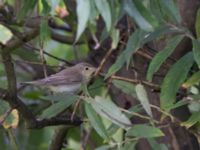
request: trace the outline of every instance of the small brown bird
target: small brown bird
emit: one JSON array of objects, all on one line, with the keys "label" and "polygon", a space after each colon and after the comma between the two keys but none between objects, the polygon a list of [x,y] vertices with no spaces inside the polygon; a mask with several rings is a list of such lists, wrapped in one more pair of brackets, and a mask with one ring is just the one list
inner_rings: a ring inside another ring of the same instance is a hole
[{"label": "small brown bird", "polygon": [[49,87],[50,89],[51,90],[56,93],[63,92],[71,92],[71,93],[75,92],[80,88],[82,84],[86,84],[89,82],[96,70],[97,69],[90,64],[86,63],[79,63],[74,66],[67,68],[57,73],[43,79],[37,80],[35,81],[25,82],[25,84],[31,84],[41,86]]}]

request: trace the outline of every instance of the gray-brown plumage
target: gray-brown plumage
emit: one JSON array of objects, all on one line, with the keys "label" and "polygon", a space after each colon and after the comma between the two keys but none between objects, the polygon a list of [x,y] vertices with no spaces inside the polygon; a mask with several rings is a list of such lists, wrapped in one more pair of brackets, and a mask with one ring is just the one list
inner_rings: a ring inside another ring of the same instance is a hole
[{"label": "gray-brown plumage", "polygon": [[72,67],[67,68],[57,73],[43,79],[40,79],[35,81],[25,82],[27,84],[31,84],[41,86],[45,86],[50,87],[51,90],[55,92],[73,92],[79,89],[81,85],[81,84],[85,83],[84,84],[88,83],[93,74],[96,70],[93,66],[87,63],[80,63]]}]

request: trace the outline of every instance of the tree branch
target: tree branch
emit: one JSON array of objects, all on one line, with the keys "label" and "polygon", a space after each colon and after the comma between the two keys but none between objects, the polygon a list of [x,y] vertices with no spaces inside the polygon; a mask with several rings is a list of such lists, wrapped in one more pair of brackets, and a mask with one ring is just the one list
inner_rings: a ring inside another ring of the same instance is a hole
[{"label": "tree branch", "polygon": [[[53,118],[38,120],[40,119],[35,119],[35,117],[23,102],[17,97],[17,104],[13,104],[13,102],[11,98],[10,100],[9,93],[7,90],[3,89],[0,88],[0,99],[1,99],[7,102],[11,105],[12,108],[16,108],[21,114],[23,118],[27,121],[27,128],[32,129],[37,129],[49,126],[64,125],[72,125],[76,126],[80,125],[83,121],[78,117],[77,116],[72,119],[74,120],[71,120],[70,116],[68,119],[67,116],[63,116],[51,117]],[[21,107],[23,107],[23,111],[22,109]],[[23,114],[26,113],[28,114]],[[32,117],[32,121],[31,119]]]},{"label": "tree branch", "polygon": [[[52,39],[61,43],[68,44],[73,44],[75,40],[75,38],[73,37],[71,37],[63,35],[60,34],[55,32],[56,31],[51,30],[51,37]],[[84,44],[84,42],[79,40],[76,44],[78,45],[83,44]]]},{"label": "tree branch", "polygon": [[10,50],[11,52],[12,50],[17,48],[24,44],[25,43],[33,39],[38,36],[39,32],[39,30],[37,29],[33,29],[29,31],[28,31],[23,34],[22,34],[20,38],[16,38],[12,39],[9,41],[8,42],[4,47],[3,45],[2,51],[7,51],[8,54]]},{"label": "tree branch", "polygon": [[[13,65],[10,53],[9,49],[10,50],[12,50],[7,48],[2,50],[2,57],[6,74],[7,78],[8,85],[8,89],[7,93],[4,93],[3,96],[8,98],[7,101],[10,105],[12,108],[16,108],[27,122],[27,123],[31,123],[35,121],[35,119],[32,113],[28,109],[24,103],[17,97],[16,77],[14,69],[14,65]],[[5,92],[4,90],[3,92]]]},{"label": "tree branch", "polygon": [[42,128],[48,126],[64,125],[68,125],[79,126],[81,124],[82,124],[83,121],[78,117],[75,117],[72,121],[71,118],[67,118],[67,116],[61,116],[63,117],[57,116],[57,117],[53,117],[48,119],[36,120],[34,124],[29,126],[29,127],[27,128],[32,129],[38,128],[36,129]]},{"label": "tree branch", "polygon": [[60,127],[56,129],[55,128],[55,132],[52,139],[51,143],[49,147],[49,150],[60,150],[62,149],[64,140],[67,133],[69,129],[69,127],[65,127],[67,126],[63,127]]}]

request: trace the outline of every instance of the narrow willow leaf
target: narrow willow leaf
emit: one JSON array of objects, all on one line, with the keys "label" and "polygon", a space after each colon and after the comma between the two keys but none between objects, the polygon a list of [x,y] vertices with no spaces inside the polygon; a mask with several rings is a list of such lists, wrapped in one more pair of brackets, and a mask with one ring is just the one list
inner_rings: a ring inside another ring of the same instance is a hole
[{"label": "narrow willow leaf", "polygon": [[145,89],[143,85],[141,84],[137,84],[135,90],[136,88],[136,93],[139,100],[145,111],[146,111],[149,116],[153,117],[153,116],[150,105],[146,90]]},{"label": "narrow willow leaf", "polygon": [[118,57],[116,61],[109,69],[107,74],[105,78],[107,78],[113,74],[115,73],[122,68],[126,61],[127,65],[128,66],[132,57],[132,56],[141,46],[144,38],[147,33],[145,31],[141,30],[137,30],[129,37],[126,48],[125,49]]},{"label": "narrow willow leaf", "polygon": [[137,139],[136,141],[131,141],[125,144],[124,145],[121,149],[120,147],[120,150],[136,150],[136,144],[138,143]]},{"label": "narrow willow leaf", "polygon": [[149,138],[147,139],[149,143],[151,146],[152,150],[168,150],[167,146],[165,144],[161,144],[157,142],[155,138]]},{"label": "narrow willow leaf", "polygon": [[100,115],[108,119],[114,123],[122,128],[127,129],[131,126],[131,123],[129,119],[120,111],[119,107],[110,100],[106,99],[102,97],[96,96],[95,99],[90,101],[91,104],[95,111]]},{"label": "narrow willow leaf", "polygon": [[108,140],[109,138],[108,134],[104,125],[101,119],[96,113],[94,109],[92,108],[90,104],[86,103],[85,104],[85,110],[89,120],[91,124],[99,135],[104,139]]},{"label": "narrow willow leaf", "polygon": [[176,62],[171,68],[168,72],[164,79],[163,83],[162,83],[160,99],[161,99],[161,108],[166,109],[166,110],[170,107],[172,106],[175,101],[176,97],[176,93],[179,88],[186,78],[189,71],[194,62],[193,56],[191,52],[189,52]]},{"label": "narrow willow leaf", "polygon": [[41,41],[45,42],[50,38],[51,30],[50,32],[50,27],[48,25],[48,20],[47,19],[43,19],[41,22],[40,27],[40,37]]},{"label": "narrow willow leaf", "polygon": [[78,19],[78,24],[76,38],[75,42],[77,42],[79,39],[81,35],[84,31],[85,29],[90,16],[90,0],[77,0],[77,10],[76,8]]},{"label": "narrow willow leaf", "polygon": [[109,150],[113,147],[110,145],[103,145],[101,146],[96,148],[95,150]]},{"label": "narrow willow leaf", "polygon": [[20,15],[19,16],[21,19],[28,14],[28,12],[34,9],[38,1],[36,0],[23,0],[23,3],[21,4],[23,4]]},{"label": "narrow willow leaf", "polygon": [[200,71],[199,71],[195,73],[182,85],[182,86],[186,88],[188,88],[194,85],[199,83],[200,81]]},{"label": "narrow willow leaf", "polygon": [[134,97],[136,97],[135,85],[129,82],[120,80],[112,80],[112,82],[114,85],[115,86],[121,90],[125,93],[126,93]]},{"label": "narrow willow leaf", "polygon": [[153,26],[147,21],[149,20],[146,20],[138,10],[135,5],[131,0],[124,0],[123,6],[126,13],[135,20],[136,24],[142,29],[146,31],[151,31],[153,30]]},{"label": "narrow willow leaf", "polygon": [[112,43],[112,49],[116,49],[119,41],[119,36],[120,38],[119,34],[119,32],[120,34],[119,29],[116,29],[114,28],[111,33]]},{"label": "narrow willow leaf", "polygon": [[195,112],[197,113],[193,113],[188,120],[182,123],[181,122],[181,126],[183,126],[187,128],[189,128],[193,126],[195,124],[200,121],[200,112]]},{"label": "narrow willow leaf", "polygon": [[159,0],[150,0],[150,7],[152,14],[156,17],[158,21],[162,22],[164,18],[164,16],[161,10],[160,4]]},{"label": "narrow willow leaf", "polygon": [[79,98],[75,95],[68,94],[66,95],[64,94],[61,100],[58,100],[60,101],[56,103],[51,105],[51,106],[44,110],[41,116],[39,117],[44,118],[50,118],[54,116],[55,116],[63,111],[76,101]]},{"label": "narrow willow leaf", "polygon": [[196,15],[195,25],[196,35],[199,40],[200,36],[200,8],[199,8]]},{"label": "narrow willow leaf", "polygon": [[199,68],[200,68],[200,41],[199,41],[195,39],[192,40],[193,46],[193,52],[194,58]]},{"label": "narrow willow leaf", "polygon": [[150,64],[147,72],[147,80],[150,80],[151,81],[153,77],[153,75],[157,70],[158,72],[158,70],[162,64],[167,58],[172,53],[183,38],[183,36],[179,35],[178,35],[174,37],[168,41],[164,49],[155,55]]},{"label": "narrow willow leaf", "polygon": [[11,39],[13,35],[11,31],[6,27],[0,24],[0,34],[1,32],[0,37],[0,43],[5,44]]},{"label": "narrow willow leaf", "polygon": [[40,39],[42,42],[46,42],[50,37],[50,33],[51,34],[50,28],[48,24],[48,16],[51,10],[51,8],[47,1],[45,0],[41,0],[39,4],[40,15],[44,17],[43,18],[40,25]]},{"label": "narrow willow leaf", "polygon": [[200,105],[198,101],[194,101],[190,102],[190,104],[188,106],[189,111],[192,113],[192,114],[200,111]]},{"label": "narrow willow leaf", "polygon": [[178,23],[181,23],[181,17],[177,8],[176,5],[173,0],[159,0],[160,2],[161,7],[166,11],[166,15],[174,21]]},{"label": "narrow willow leaf", "polygon": [[158,26],[159,25],[158,21],[152,14],[144,5],[141,0],[135,0],[133,1],[136,7],[141,14],[154,28]]},{"label": "narrow willow leaf", "polygon": [[185,31],[185,29],[183,28],[175,28],[168,26],[161,26],[157,28],[152,32],[151,32],[145,36],[144,41],[143,39],[143,44],[144,44],[151,41],[156,39],[157,38],[158,38],[167,34],[174,33],[181,33]]},{"label": "narrow willow leaf", "polygon": [[142,29],[146,31],[151,31],[153,30],[153,26],[143,17],[136,7],[132,0],[124,0],[123,6],[126,13],[135,20],[136,24]]},{"label": "narrow willow leaf", "polygon": [[45,0],[41,0],[41,6],[42,4],[41,9],[41,14],[46,15],[49,13],[50,13],[51,9],[51,7],[47,1]]},{"label": "narrow willow leaf", "polygon": [[104,20],[106,25],[107,31],[109,32],[111,28],[112,21],[111,17],[111,13],[109,4],[107,0],[95,0],[95,3],[97,8]]},{"label": "narrow willow leaf", "polygon": [[135,125],[127,131],[126,136],[133,136],[139,138],[148,138],[159,137],[164,136],[164,133],[158,128],[150,126],[143,124],[139,124],[141,125]]},{"label": "narrow willow leaf", "polygon": [[188,100],[185,100],[183,99],[174,104],[170,107],[168,108],[169,110],[178,108],[179,107],[186,105],[188,105],[189,101],[188,103]]}]

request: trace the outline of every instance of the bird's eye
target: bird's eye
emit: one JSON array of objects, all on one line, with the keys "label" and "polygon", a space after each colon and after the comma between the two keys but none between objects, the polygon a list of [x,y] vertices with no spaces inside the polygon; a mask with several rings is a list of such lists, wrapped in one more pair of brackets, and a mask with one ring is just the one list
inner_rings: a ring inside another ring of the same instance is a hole
[{"label": "bird's eye", "polygon": [[87,68],[86,66],[85,70],[89,70],[88,66]]}]

